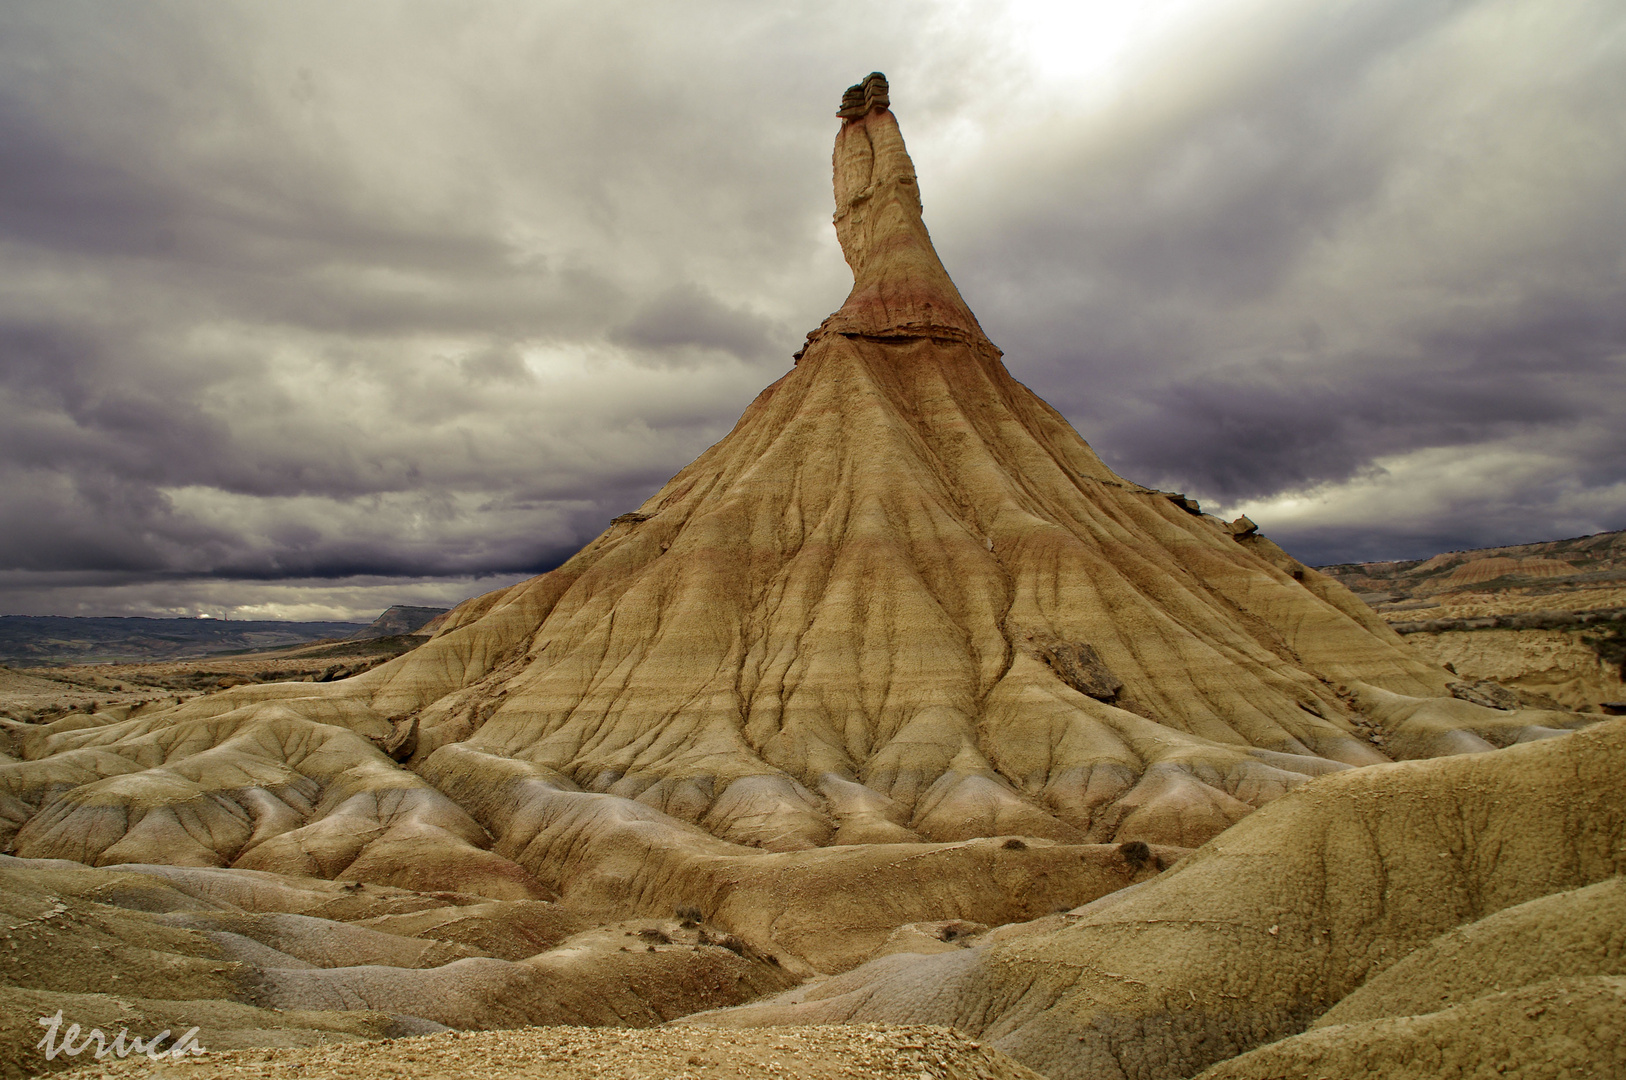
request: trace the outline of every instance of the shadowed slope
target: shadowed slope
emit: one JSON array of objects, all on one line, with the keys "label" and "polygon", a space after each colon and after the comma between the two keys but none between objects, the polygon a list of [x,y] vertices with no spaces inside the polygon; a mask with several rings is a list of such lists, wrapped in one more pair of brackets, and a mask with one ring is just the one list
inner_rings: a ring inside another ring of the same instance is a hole
[{"label": "shadowed slope", "polygon": [[1549,981],[1483,997],[1464,1004],[1421,1015],[1392,1017],[1360,1024],[1317,1030],[1257,1049],[1202,1073],[1204,1080],[1321,1080],[1333,1076],[1348,1080],[1430,1080],[1444,1076],[1535,1078],[1571,1076],[1618,1077],[1626,1046],[1621,1025],[1626,1013],[1626,978],[1603,976]]},{"label": "shadowed slope", "polygon": [[764,958],[669,918],[579,932],[579,921],[556,905],[531,900],[487,901],[459,893],[422,893],[237,870],[139,865],[94,869],[62,861],[0,858],[0,1079],[91,1063],[91,1055],[62,1054],[49,1063],[37,1045],[43,1032],[36,1018],[62,1012],[74,1038],[95,1025],[111,1040],[123,1027],[145,1039],[162,1030],[202,1029],[196,1041],[214,1050],[412,1035],[444,1030],[567,1024],[648,1027],[696,1010],[734,1003],[793,984],[795,978]]},{"label": "shadowed slope", "polygon": [[[1492,753],[1406,763],[1329,777],[1276,802],[1211,842],[1170,873],[1071,912],[1062,928],[1013,933],[974,949],[934,956],[891,956],[761,1003],[695,1018],[696,1022],[747,1025],[874,1022],[946,1024],[983,1038],[1055,1080],[1091,1077],[1187,1078],[1210,1064],[1303,1030],[1324,1013],[1326,1026],[1215,1070],[1216,1076],[1387,1075],[1382,1069],[1340,1071],[1379,1043],[1390,1066],[1434,1044],[1456,1046],[1399,1075],[1449,1075],[1451,1064],[1494,1065],[1493,1042],[1475,1046],[1475,1024],[1533,1007],[1557,993],[1575,1005],[1546,1029],[1524,1028],[1521,1060],[1540,1065],[1601,1017],[1610,1025],[1576,1055],[1579,1062],[1609,1060],[1626,1035],[1621,994],[1620,876],[1626,865],[1626,720],[1560,738]],[[1461,1009],[1396,1025],[1385,1020],[1438,1009]]]}]

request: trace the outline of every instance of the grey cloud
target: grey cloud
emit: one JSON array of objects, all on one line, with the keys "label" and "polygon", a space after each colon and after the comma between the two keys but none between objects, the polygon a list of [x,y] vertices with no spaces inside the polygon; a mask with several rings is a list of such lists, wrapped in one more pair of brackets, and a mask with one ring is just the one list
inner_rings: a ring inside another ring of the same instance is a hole
[{"label": "grey cloud", "polygon": [[1119,103],[1083,116],[1014,131],[956,196],[986,206],[978,247],[967,253],[971,278],[990,270],[1003,280],[1028,277],[1053,283],[1041,296],[1047,304],[1070,292],[1102,290],[1111,299],[1234,305],[1268,294],[1292,273],[1304,249],[1322,239],[1340,216],[1369,197],[1392,175],[1397,148],[1382,129],[1384,102],[1371,86],[1462,4],[1388,0],[1329,11],[1311,4],[1270,2],[1238,4],[1149,62]]},{"label": "grey cloud", "polygon": [[[7,11],[0,82],[0,257],[17,288],[0,303],[0,443],[6,459],[0,565],[37,574],[75,569],[263,579],[539,570],[557,562],[721,433],[764,378],[760,371],[702,366],[681,385],[619,371],[612,354],[678,346],[717,348],[763,362],[769,323],[741,304],[635,305],[626,296],[661,294],[660,269],[709,239],[722,266],[751,278],[782,242],[811,236],[796,202],[824,185],[795,155],[819,156],[818,142],[783,134],[834,125],[812,94],[763,99],[757,115],[730,107],[740,77],[696,60],[734,13],[655,20],[642,34],[631,16],[520,4],[449,28],[481,43],[459,58],[430,17],[380,20],[381,7],[162,4],[123,12],[65,2],[51,11]],[[696,121],[734,111],[736,131]],[[764,168],[798,182],[761,183]],[[580,52],[572,34],[600,42]]]},{"label": "grey cloud", "polygon": [[467,378],[473,383],[503,382],[519,384],[530,381],[531,377],[520,351],[513,343],[496,343],[459,358],[458,364]]},{"label": "grey cloud", "polygon": [[[1247,5],[1196,31],[1198,46],[1156,55],[1117,106],[1072,123],[1008,132],[989,171],[961,178],[950,196],[967,229],[936,233],[954,274],[1019,375],[1067,412],[1114,466],[1136,479],[1191,491],[1223,507],[1297,491],[1336,501],[1382,470],[1381,459],[1438,448],[1566,447],[1563,467],[1530,476],[1485,477],[1471,498],[1414,505],[1390,498],[1396,516],[1322,525],[1262,519],[1267,531],[1305,555],[1357,550],[1378,557],[1626,526],[1621,442],[1613,433],[1626,402],[1626,220],[1613,193],[1626,178],[1621,116],[1626,108],[1626,14],[1605,2],[1565,7],[1492,0],[1471,4]],[[1577,485],[1597,498],[1571,499]]]},{"label": "grey cloud", "polygon": [[1563,434],[1537,428],[1453,447],[1433,448],[1388,459],[1390,470],[1376,465],[1365,475],[1309,498],[1298,511],[1277,504],[1281,529],[1301,558],[1321,563],[1424,556],[1435,552],[1579,536],[1600,531],[1598,522],[1619,511],[1626,487],[1619,462],[1626,460],[1626,436],[1614,425],[1573,425]]},{"label": "grey cloud", "polygon": [[[101,587],[120,612],[221,602],[233,580],[261,603],[319,618],[322,588],[352,604],[418,577],[462,584],[550,567],[722,435],[851,281],[830,236],[829,147],[839,91],[868,69],[886,70],[922,176],[929,225],[950,270],[1018,375],[1062,409],[1122,473],[1231,506],[1304,491],[1369,509],[1355,520],[1332,508],[1263,524],[1300,552],[1394,553],[1626,524],[1615,416],[1626,410],[1626,231],[1617,194],[1626,176],[1626,15],[1606,0],[1554,7],[1529,1],[1321,3],[1223,0],[1145,47],[1112,95],[1056,98],[1028,73],[1000,3],[643,6],[499,3],[477,9],[177,0],[124,9],[65,0],[0,16],[0,479],[0,604],[84,603]],[[1469,493],[1440,486],[1452,467],[1383,465],[1461,451],[1543,463]]]},{"label": "grey cloud", "polygon": [[692,283],[684,283],[665,290],[641,306],[627,322],[611,329],[608,336],[611,342],[643,349],[661,351],[690,346],[727,352],[743,360],[759,359],[772,350],[775,327],[770,320],[751,312],[728,307]]},{"label": "grey cloud", "polygon": [[[1178,381],[1141,391],[1131,416],[1099,426],[1100,441],[1155,477],[1233,501],[1355,476],[1377,457],[1438,445],[1464,445],[1535,431],[1590,424],[1609,431],[1626,395],[1626,368],[1619,362],[1626,337],[1626,294],[1602,302],[1610,310],[1523,310],[1509,313],[1508,324],[1419,335],[1420,354],[1401,357],[1340,354],[1302,358],[1261,357],[1220,371],[1182,373]],[[1584,476],[1599,462],[1576,461]]]}]

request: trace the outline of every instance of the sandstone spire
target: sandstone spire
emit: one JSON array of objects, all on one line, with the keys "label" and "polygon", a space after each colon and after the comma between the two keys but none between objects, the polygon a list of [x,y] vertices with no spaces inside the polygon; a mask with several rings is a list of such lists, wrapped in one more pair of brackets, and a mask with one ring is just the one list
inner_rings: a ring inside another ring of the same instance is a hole
[{"label": "sandstone spire", "polygon": [[895,118],[889,109],[888,85],[883,74],[874,73],[847,91],[840,114],[843,120],[834,148],[835,228],[845,257],[854,274],[854,287],[845,304],[821,329],[828,332],[879,337],[919,337],[987,344],[986,338],[938,259],[923,221],[918,182]]}]

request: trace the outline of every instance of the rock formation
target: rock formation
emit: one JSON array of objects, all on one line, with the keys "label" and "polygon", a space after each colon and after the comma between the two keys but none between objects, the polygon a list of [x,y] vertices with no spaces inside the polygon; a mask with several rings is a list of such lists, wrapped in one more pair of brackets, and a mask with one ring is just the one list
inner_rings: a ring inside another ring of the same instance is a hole
[{"label": "rock formation", "polygon": [[[756,993],[808,973],[849,971],[876,953],[948,943],[971,927],[1034,920],[1149,880],[1194,847],[1319,777],[1398,759],[1471,754],[1559,735],[1594,719],[1562,711],[1493,708],[1451,695],[1455,677],[1420,657],[1341,584],[1295,561],[1245,521],[1221,523],[1191,499],[1119,478],[1054,410],[1012,378],[937,258],[883,76],[872,75],[844,97],[834,155],[835,223],[854,289],[728,435],[555,571],[469,601],[438,619],[426,645],[342,681],[244,685],[170,706],[90,708],[44,724],[8,724],[0,758],[0,839],[13,855],[94,865],[169,864],[244,879],[264,893],[303,877],[410,890],[421,905],[556,906],[586,932],[615,920],[696,912],[740,947],[702,963],[695,978],[740,978]],[[374,958],[340,976],[273,963],[289,932],[249,896],[188,920],[189,932],[254,940],[175,947],[245,965],[254,987],[199,977],[200,994],[323,1013],[344,1000],[462,1027],[487,1006],[504,1022],[615,1014],[620,997],[584,1004],[559,988],[574,955],[469,955],[424,973],[368,937],[321,927],[321,947]],[[1300,987],[1327,1000],[1374,969],[1371,939]],[[1201,888],[1225,861],[1211,853],[1193,861],[1160,892],[1207,919]],[[1282,1032],[1309,1006],[1285,974],[1281,999],[1247,1024]],[[1250,883],[1271,884],[1280,869],[1262,847],[1248,862]],[[694,992],[656,1015],[727,1002]],[[1117,1016],[1148,1016],[1132,984]],[[1316,790],[1363,791],[1364,773]]]},{"label": "rock formation", "polygon": [[686,1022],[739,1025],[899,1022],[953,1025],[1056,1080],[1113,1077],[1309,1078],[1336,1076],[1615,1075],[1626,1054],[1626,719],[1568,736],[1502,751],[1351,771],[1294,792],[1233,828],[1162,877],[1052,918],[992,933],[969,950],[890,956],[762,1002],[689,1018]]},{"label": "rock formation", "polygon": [[24,761],[0,766],[0,784],[17,854],[104,863],[141,859],[422,883],[438,873],[471,874],[495,895],[542,894],[559,886],[523,814],[459,804],[461,793],[520,783],[543,820],[582,806],[588,836],[609,835],[631,820],[675,850],[785,851],[857,844],[947,842],[1013,833],[1071,844],[1135,840],[1192,847],[1309,778],[1352,766],[1503,745],[1581,723],[1568,713],[1493,710],[1450,698],[1448,673],[1422,660],[1343,587],[1292,559],[1256,532],[1203,515],[1193,500],[1139,486],[1112,473],[1057,413],[1011,377],[940,263],[923,222],[915,174],[878,73],[847,92],[834,154],[835,227],[855,281],[847,302],[810,335],[792,371],[760,395],[728,436],[554,572],[467,602],[444,618],[429,644],[363,675],[327,685],[247,686],[128,719],[84,716],[25,731]]},{"label": "rock formation", "polygon": [[350,640],[361,640],[411,634],[430,634],[436,627],[435,621],[449,609],[401,605],[392,605],[368,626],[350,636]]},{"label": "rock formation", "polygon": [[1067,842],[1130,840],[1193,846],[1310,776],[1384,760],[1381,695],[1413,700],[1439,723],[1406,743],[1405,754],[1424,756],[1530,737],[1581,722],[1561,713],[1514,713],[1516,731],[1489,742],[1471,730],[1511,715],[1449,700],[1448,674],[1415,655],[1343,587],[1291,559],[1258,533],[1202,515],[1194,502],[1118,478],[1053,410],[1012,379],[938,260],[922,218],[918,183],[879,75],[848,91],[834,153],[835,227],[855,282],[846,303],[810,335],[794,369],[755,401],[731,433],[557,571],[454,610],[428,646],[347,686],[351,699],[377,713],[421,717],[414,768],[448,791],[452,774],[502,779],[521,766],[542,783],[622,797],[731,841],[778,851],[867,842],[951,841],[1012,832]]}]

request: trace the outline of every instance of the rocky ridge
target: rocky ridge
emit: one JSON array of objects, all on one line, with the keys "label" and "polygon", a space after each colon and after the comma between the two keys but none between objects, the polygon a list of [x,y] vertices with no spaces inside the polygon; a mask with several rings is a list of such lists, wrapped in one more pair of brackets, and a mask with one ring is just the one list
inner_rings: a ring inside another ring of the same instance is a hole
[{"label": "rocky ridge", "polygon": [[1626,1048],[1626,720],[1489,754],[1454,756],[1346,772],[1290,793],[1223,834],[1163,876],[1050,919],[990,934],[971,948],[949,954],[889,956],[763,1001],[681,1021],[740,1026],[903,1021],[952,1025],[1056,1080],[1105,1076],[1269,1078],[1344,1076],[1616,1075]]},{"label": "rocky ridge", "polygon": [[1470,682],[1495,681],[1523,695],[1522,701],[1589,712],[1626,712],[1626,532],[1611,532],[1564,540],[1445,553],[1421,560],[1337,565],[1320,568],[1352,589],[1416,650]]}]

